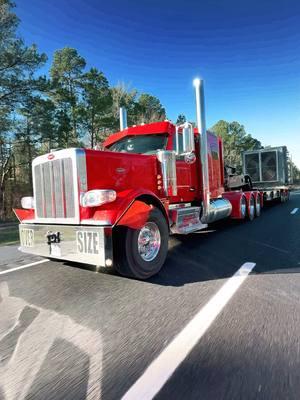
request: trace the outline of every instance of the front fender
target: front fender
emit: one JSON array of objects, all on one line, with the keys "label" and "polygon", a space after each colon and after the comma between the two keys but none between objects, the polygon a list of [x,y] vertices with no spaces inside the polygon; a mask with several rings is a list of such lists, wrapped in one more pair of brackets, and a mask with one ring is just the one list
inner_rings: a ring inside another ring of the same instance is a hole
[{"label": "front fender", "polygon": [[116,223],[117,226],[125,226],[134,229],[141,229],[145,224],[148,219],[150,213],[154,206],[145,203],[139,200],[134,200],[130,205],[125,212]]},{"label": "front fender", "polygon": [[[119,225],[133,226],[134,228],[142,226],[147,219],[149,213],[153,207],[149,202],[159,205],[164,211],[165,216],[166,212],[160,199],[152,192],[141,188],[142,189],[131,189],[120,192],[117,193],[117,198],[114,202],[106,204],[96,209],[94,213],[90,218],[94,221],[99,221],[99,224],[104,222],[112,226]],[[153,199],[153,202],[149,201],[144,201],[142,198]]]}]

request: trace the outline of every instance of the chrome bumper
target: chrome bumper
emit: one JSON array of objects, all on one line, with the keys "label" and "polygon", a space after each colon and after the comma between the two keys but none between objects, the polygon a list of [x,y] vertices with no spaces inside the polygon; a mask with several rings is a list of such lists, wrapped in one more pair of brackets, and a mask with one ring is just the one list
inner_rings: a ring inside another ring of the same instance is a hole
[{"label": "chrome bumper", "polygon": [[23,252],[56,259],[65,260],[101,266],[111,266],[113,262],[112,245],[112,227],[108,226],[103,227],[99,226],[84,226],[62,225],[23,224],[19,224],[19,229],[20,239],[21,245],[20,250]]}]

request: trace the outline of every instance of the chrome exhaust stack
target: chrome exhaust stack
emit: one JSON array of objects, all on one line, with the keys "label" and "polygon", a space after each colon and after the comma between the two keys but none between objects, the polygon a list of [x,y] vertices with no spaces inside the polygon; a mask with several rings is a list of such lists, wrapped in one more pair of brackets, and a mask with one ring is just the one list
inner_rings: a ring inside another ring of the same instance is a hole
[{"label": "chrome exhaust stack", "polygon": [[204,225],[230,216],[232,209],[232,205],[227,199],[221,198],[211,200],[209,176],[208,153],[208,143],[206,126],[205,115],[204,90],[204,80],[196,78],[193,82],[196,94],[196,105],[197,125],[200,138],[200,156],[202,172],[203,192],[203,201],[201,221]]},{"label": "chrome exhaust stack", "polygon": [[122,131],[128,127],[127,124],[127,111],[125,107],[120,107],[119,111],[120,119],[120,131]]},{"label": "chrome exhaust stack", "polygon": [[207,134],[206,127],[205,114],[204,91],[204,83],[202,79],[195,78],[193,82],[195,88],[196,100],[196,108],[197,124],[198,130],[200,137],[200,156],[202,171],[203,193],[203,211],[201,219],[202,223],[208,223],[210,218],[210,193],[209,180],[208,157]]}]

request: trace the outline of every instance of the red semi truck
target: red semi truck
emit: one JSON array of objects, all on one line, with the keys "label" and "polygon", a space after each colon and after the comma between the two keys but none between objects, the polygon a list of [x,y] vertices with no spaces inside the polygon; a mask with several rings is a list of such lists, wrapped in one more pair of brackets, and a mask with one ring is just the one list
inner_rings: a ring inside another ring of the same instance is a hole
[{"label": "red semi truck", "polygon": [[[33,197],[22,198],[22,209],[14,210],[20,222],[21,251],[55,259],[72,261],[100,266],[114,267],[121,275],[141,279],[146,279],[157,273],[163,265],[167,256],[169,234],[186,234],[206,228],[210,223],[226,218],[251,219],[260,214],[263,203],[263,192],[252,188],[250,177],[225,173],[221,138],[206,130],[205,119],[203,81],[198,79],[194,81],[196,96],[197,128],[188,123],[177,126],[167,121],[127,127],[125,111],[120,110],[121,131],[110,136],[105,142],[103,150],[81,149],[73,148],[50,152],[33,160],[32,168],[33,182]],[[284,200],[288,198],[288,188],[284,187],[282,191]]]}]

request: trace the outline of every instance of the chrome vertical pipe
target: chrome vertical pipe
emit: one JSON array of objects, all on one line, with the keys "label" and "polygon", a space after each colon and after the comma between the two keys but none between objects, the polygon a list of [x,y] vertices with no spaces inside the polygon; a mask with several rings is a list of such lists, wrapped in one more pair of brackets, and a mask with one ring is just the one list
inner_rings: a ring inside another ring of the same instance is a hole
[{"label": "chrome vertical pipe", "polygon": [[204,83],[202,79],[196,78],[193,83],[195,88],[196,100],[196,108],[197,124],[198,130],[200,137],[200,156],[202,171],[203,193],[203,210],[201,220],[204,224],[209,222],[210,206],[210,195],[209,178],[208,155],[207,133],[206,129],[205,112],[204,89]]},{"label": "chrome vertical pipe", "polygon": [[120,131],[122,131],[127,128],[127,111],[125,107],[120,107],[119,111],[120,117]]}]

